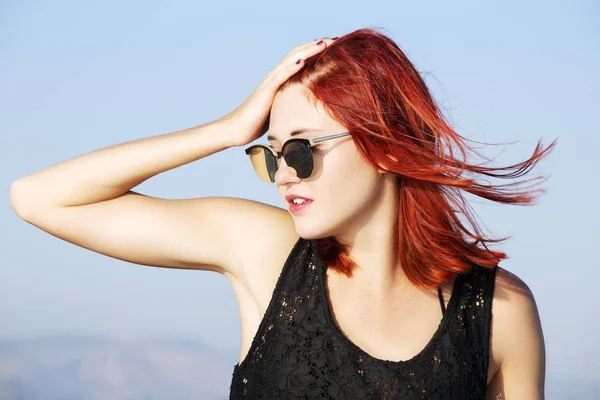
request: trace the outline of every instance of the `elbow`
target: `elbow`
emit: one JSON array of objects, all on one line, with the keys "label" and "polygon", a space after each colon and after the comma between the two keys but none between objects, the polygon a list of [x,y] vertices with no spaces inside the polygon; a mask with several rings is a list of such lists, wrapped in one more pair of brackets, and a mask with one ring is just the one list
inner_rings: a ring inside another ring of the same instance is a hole
[{"label": "elbow", "polygon": [[25,182],[21,179],[18,179],[12,183],[9,190],[9,194],[10,202],[11,206],[17,215],[22,219],[27,221],[31,215],[33,211],[32,199],[31,190],[28,190]]}]

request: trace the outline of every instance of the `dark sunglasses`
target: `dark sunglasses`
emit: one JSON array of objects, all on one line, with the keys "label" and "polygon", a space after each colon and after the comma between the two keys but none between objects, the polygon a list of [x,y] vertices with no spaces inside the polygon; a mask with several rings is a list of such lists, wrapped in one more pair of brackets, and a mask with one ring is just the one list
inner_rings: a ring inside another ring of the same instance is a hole
[{"label": "dark sunglasses", "polygon": [[277,172],[279,159],[283,156],[287,165],[295,170],[298,177],[302,179],[308,178],[313,172],[314,165],[312,148],[318,143],[329,140],[350,135],[350,132],[346,132],[318,138],[312,139],[297,138],[286,141],[282,147],[282,152],[277,152],[269,147],[262,145],[254,145],[246,149],[245,152],[249,157],[255,171],[260,178],[267,183],[273,183],[275,180],[275,173]]}]

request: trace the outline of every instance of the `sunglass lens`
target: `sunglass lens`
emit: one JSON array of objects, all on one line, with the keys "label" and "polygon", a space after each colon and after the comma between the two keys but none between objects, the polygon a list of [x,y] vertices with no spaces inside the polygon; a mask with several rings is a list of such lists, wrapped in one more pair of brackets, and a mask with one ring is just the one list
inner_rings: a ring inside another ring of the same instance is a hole
[{"label": "sunglass lens", "polygon": [[311,174],[313,170],[313,162],[312,153],[309,147],[305,143],[299,142],[290,142],[286,144],[283,155],[287,165],[295,169],[298,177],[302,179],[308,178]]},{"label": "sunglass lens", "polygon": [[273,183],[274,181],[275,174],[277,170],[277,163],[275,158],[271,152],[261,147],[256,147],[250,150],[250,159],[254,169],[258,176],[264,181],[268,183]]}]

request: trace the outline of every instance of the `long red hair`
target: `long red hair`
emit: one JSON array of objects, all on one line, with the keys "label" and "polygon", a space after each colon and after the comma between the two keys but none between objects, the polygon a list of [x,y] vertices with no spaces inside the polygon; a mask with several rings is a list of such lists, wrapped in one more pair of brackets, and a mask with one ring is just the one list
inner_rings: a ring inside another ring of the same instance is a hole
[{"label": "long red hair", "polygon": [[[372,166],[394,174],[398,177],[399,201],[397,251],[403,269],[412,283],[423,288],[437,287],[451,279],[455,274],[469,271],[473,263],[491,268],[507,257],[506,253],[491,250],[487,244],[504,241],[509,238],[492,239],[484,236],[462,191],[496,202],[511,204],[531,204],[544,189],[538,186],[547,178],[535,177],[503,184],[493,185],[484,179],[488,177],[514,180],[525,175],[555,146],[556,140],[543,150],[540,141],[529,159],[517,164],[504,167],[485,166],[488,162],[476,164],[466,160],[473,156],[485,158],[466,142],[474,142],[459,135],[446,122],[419,73],[395,42],[375,29],[366,28],[357,30],[341,37],[320,53],[306,60],[303,68],[283,85],[280,90],[292,84],[305,84],[314,100],[320,102],[336,120],[349,130],[360,154]],[[319,258],[331,268],[350,276],[356,265],[349,257],[345,248],[334,236],[316,240]]]}]

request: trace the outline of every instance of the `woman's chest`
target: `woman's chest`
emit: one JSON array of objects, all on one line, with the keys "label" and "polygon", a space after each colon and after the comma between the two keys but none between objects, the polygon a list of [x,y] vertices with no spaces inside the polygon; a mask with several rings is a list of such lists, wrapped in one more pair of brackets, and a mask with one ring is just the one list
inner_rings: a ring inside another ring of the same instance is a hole
[{"label": "woman's chest", "polygon": [[422,351],[436,334],[442,320],[442,313],[438,302],[421,301],[397,302],[381,302],[373,303],[368,296],[358,297],[346,297],[342,291],[337,294],[332,291],[328,299],[332,329],[337,330],[350,342],[368,354],[377,359],[396,361],[405,361],[411,359]]},{"label": "woman's chest", "polygon": [[[470,362],[465,363],[465,354],[454,351],[450,347],[455,340],[446,334],[442,335],[424,345],[425,349],[418,349],[415,355],[407,361],[386,361],[388,353],[380,346],[383,357],[377,358],[352,342],[330,324],[324,312],[319,312],[319,307],[296,308],[293,313],[283,307],[270,315],[255,340],[245,363],[234,374],[232,388],[239,393],[245,393],[268,398],[297,398],[325,398],[344,399],[393,398],[418,399],[452,398],[471,399],[471,395],[480,394],[484,385],[475,370],[475,365]],[[367,344],[374,343],[372,336]],[[448,397],[452,393],[460,396]]]}]

